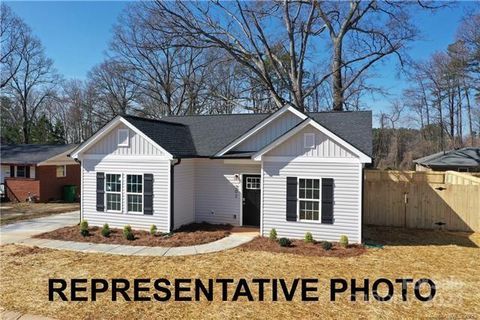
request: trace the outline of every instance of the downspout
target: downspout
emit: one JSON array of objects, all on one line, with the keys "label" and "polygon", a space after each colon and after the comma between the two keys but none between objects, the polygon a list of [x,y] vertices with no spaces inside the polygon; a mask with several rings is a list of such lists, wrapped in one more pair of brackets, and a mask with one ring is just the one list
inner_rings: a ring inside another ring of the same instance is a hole
[{"label": "downspout", "polygon": [[[76,158],[71,158],[80,165],[80,172],[81,176],[80,180],[80,202],[79,219],[79,225],[82,221],[82,210],[83,206],[82,199],[83,189],[82,191],[83,177],[83,171],[81,165],[81,161]],[[70,157],[70,155],[66,155],[69,157]]]},{"label": "downspout", "polygon": [[172,163],[171,165],[170,176],[170,222],[169,231],[173,233],[174,225],[174,168],[175,166],[180,164],[181,162],[181,158],[178,158],[176,163]]}]

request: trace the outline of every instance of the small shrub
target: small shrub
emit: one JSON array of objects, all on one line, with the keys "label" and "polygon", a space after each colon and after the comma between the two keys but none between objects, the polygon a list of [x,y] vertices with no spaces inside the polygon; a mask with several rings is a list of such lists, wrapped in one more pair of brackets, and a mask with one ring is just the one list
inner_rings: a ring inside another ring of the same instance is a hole
[{"label": "small shrub", "polygon": [[126,225],[123,229],[123,234],[125,238],[126,239],[132,241],[130,240],[134,240],[134,235],[132,229],[130,225]]},{"label": "small shrub", "polygon": [[111,233],[111,229],[110,229],[108,224],[106,222],[103,226],[102,230],[101,231],[102,236],[107,237],[109,237]]},{"label": "small shrub", "polygon": [[155,236],[157,232],[157,227],[154,225],[153,224],[150,228],[150,234],[153,236]]},{"label": "small shrub", "polygon": [[88,224],[89,223],[85,220],[82,220],[80,224],[80,232],[83,237],[85,237],[89,235]]},{"label": "small shrub", "polygon": [[346,235],[342,235],[340,238],[340,241],[339,242],[341,246],[345,248],[348,247],[349,241],[348,242],[348,237]]},{"label": "small shrub", "polygon": [[332,247],[332,243],[328,241],[324,241],[323,243],[322,241],[322,248],[325,250],[331,250]]},{"label": "small shrub", "polygon": [[166,232],[168,233],[163,233],[160,235],[164,238],[169,238],[173,236],[175,234],[172,232]]},{"label": "small shrub", "polygon": [[285,247],[290,247],[291,245],[291,240],[287,238],[280,238],[278,241],[280,245],[280,246]]},{"label": "small shrub", "polygon": [[271,230],[269,234],[269,239],[273,241],[277,241],[277,233],[275,228],[271,229]]},{"label": "small shrub", "polygon": [[311,232],[307,232],[305,235],[304,240],[305,243],[314,243],[314,241],[313,236]]}]

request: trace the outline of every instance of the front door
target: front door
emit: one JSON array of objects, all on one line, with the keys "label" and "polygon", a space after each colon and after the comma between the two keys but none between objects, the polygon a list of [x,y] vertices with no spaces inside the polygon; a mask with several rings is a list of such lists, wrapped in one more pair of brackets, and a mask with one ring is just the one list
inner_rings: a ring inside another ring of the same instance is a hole
[{"label": "front door", "polygon": [[261,180],[260,175],[243,175],[243,179],[242,183],[243,187],[242,196],[243,194],[242,203],[243,207],[242,209],[243,221],[243,225],[256,226],[260,226],[260,202]]}]

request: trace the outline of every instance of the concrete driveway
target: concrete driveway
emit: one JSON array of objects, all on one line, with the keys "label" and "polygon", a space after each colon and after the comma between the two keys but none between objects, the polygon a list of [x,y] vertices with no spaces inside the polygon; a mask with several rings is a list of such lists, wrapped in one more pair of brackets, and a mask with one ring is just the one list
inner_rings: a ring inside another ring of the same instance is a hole
[{"label": "concrete driveway", "polygon": [[0,227],[0,244],[4,244],[18,242],[29,238],[34,235],[54,230],[62,227],[74,225],[79,222],[79,210],[67,213],[59,214],[20,222],[3,226]]}]

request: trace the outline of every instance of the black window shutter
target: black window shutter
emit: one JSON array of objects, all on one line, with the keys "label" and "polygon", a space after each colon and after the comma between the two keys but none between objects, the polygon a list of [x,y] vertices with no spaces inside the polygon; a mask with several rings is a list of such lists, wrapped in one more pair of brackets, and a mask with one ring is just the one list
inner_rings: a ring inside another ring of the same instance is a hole
[{"label": "black window shutter", "polygon": [[144,174],[144,214],[147,215],[153,215],[153,174]]},{"label": "black window shutter", "polygon": [[333,205],[334,197],[333,193],[334,185],[334,180],[331,178],[322,178],[322,196],[321,200],[322,204],[321,211],[322,221],[320,222],[327,224],[333,224]]},{"label": "black window shutter", "polygon": [[10,165],[10,177],[13,177],[11,178],[15,177],[15,167],[14,165]]},{"label": "black window shutter", "polygon": [[30,166],[26,166],[25,169],[26,167],[25,173],[26,171],[25,176],[26,178],[30,178]]},{"label": "black window shutter", "polygon": [[289,221],[296,221],[297,219],[297,177],[287,177],[287,184],[286,189],[287,187],[286,198],[286,220]]},{"label": "black window shutter", "polygon": [[103,172],[97,172],[96,178],[97,180],[96,204],[96,207],[97,211],[105,211],[104,199],[105,193],[104,188],[104,184],[105,176]]}]

